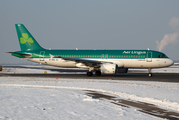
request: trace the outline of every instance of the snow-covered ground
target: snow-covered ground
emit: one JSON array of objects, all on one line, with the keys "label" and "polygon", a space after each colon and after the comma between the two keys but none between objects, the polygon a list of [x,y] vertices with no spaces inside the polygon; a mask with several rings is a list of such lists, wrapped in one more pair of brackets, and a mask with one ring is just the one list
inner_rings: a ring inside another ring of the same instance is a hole
[{"label": "snow-covered ground", "polygon": [[[26,73],[34,73],[32,74],[37,73],[37,74],[40,73],[49,73],[47,74],[52,73],[52,74],[55,73],[62,74],[66,73],[64,74],[70,74],[68,73],[73,74],[73,73],[78,74],[85,73],[86,75],[86,72],[78,72],[80,70],[86,70],[88,69],[72,68],[63,68],[51,66],[34,66],[22,65],[22,66],[20,65],[17,67],[18,66],[14,67],[9,67],[7,66],[3,67],[3,69],[0,73],[5,73],[3,74],[10,73],[23,73],[21,74]],[[73,70],[77,72],[69,72],[68,72],[69,71],[67,70]],[[67,71],[67,72],[63,72],[66,71]]]},{"label": "snow-covered ground", "polygon": [[[113,120],[119,119],[134,120],[139,119],[143,120],[150,119],[163,119],[139,111],[134,107],[129,108],[116,105],[111,103],[107,100],[97,99],[90,97],[85,94],[86,90],[90,90],[115,96],[126,100],[143,102],[152,104],[164,109],[172,111],[179,113],[179,83],[156,82],[140,81],[111,80],[87,79],[79,79],[49,78],[27,77],[0,77],[0,119],[13,119],[17,120],[22,119],[26,120],[27,119],[32,120],[37,119],[61,119],[65,120],[72,119],[77,120],[100,119]],[[35,72],[39,73],[45,70],[34,69],[28,69],[22,68],[18,69],[11,68],[8,72],[17,72],[23,69],[24,73],[30,72]]]}]

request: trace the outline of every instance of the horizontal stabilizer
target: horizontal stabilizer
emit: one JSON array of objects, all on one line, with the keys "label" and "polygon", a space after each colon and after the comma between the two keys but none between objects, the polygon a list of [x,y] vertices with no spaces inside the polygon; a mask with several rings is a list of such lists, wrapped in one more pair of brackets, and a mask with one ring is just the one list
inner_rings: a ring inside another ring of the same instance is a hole
[{"label": "horizontal stabilizer", "polygon": [[25,57],[29,57],[27,58],[32,57],[32,54],[28,53],[18,53],[12,52],[8,52],[6,53],[11,53],[13,55],[14,54],[15,55],[19,55]]}]

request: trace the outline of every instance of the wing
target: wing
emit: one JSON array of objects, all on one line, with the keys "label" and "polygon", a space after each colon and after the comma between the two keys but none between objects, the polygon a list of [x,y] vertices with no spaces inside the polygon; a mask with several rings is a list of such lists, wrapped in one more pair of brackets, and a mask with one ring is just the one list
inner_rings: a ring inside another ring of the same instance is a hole
[{"label": "wing", "polygon": [[110,62],[103,61],[91,60],[79,58],[70,58],[58,56],[55,57],[60,58],[67,61],[75,61],[77,63],[81,63],[85,65],[85,66],[94,67],[100,67],[100,64],[107,63],[112,63]]}]

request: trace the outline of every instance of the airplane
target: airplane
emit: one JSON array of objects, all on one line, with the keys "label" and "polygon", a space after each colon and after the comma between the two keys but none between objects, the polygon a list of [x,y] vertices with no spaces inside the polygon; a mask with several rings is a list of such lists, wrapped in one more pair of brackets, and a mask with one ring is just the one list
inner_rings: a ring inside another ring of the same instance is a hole
[{"label": "airplane", "polygon": [[88,69],[87,76],[91,76],[93,75],[93,71],[95,71],[96,76],[100,76],[102,74],[108,74],[127,73],[129,68],[133,68],[148,69],[148,76],[151,77],[152,75],[151,69],[158,68],[168,67],[174,64],[174,62],[162,52],[151,50],[97,50],[77,50],[79,49],[73,50],[51,50],[45,49],[38,44],[38,43],[26,28],[23,24],[15,24],[16,29],[21,51],[10,52],[13,56],[34,62],[47,65],[60,67],[79,68],[86,68]]}]

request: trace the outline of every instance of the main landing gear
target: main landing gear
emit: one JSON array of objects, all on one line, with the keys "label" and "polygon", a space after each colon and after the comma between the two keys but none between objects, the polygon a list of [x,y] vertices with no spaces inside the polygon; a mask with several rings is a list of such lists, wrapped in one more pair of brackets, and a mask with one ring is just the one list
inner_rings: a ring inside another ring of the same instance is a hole
[{"label": "main landing gear", "polygon": [[152,77],[151,68],[148,68],[148,72],[149,72],[148,76],[151,77]]},{"label": "main landing gear", "polygon": [[91,71],[89,72],[87,72],[87,76],[92,76],[93,74]]},{"label": "main landing gear", "polygon": [[96,71],[96,76],[100,76],[101,75],[101,71]]},{"label": "main landing gear", "polygon": [[[90,72],[87,72],[87,76],[93,76],[93,72],[92,71],[88,71]],[[99,71],[97,71],[95,72],[96,76],[100,76],[101,74],[101,72]]]}]

